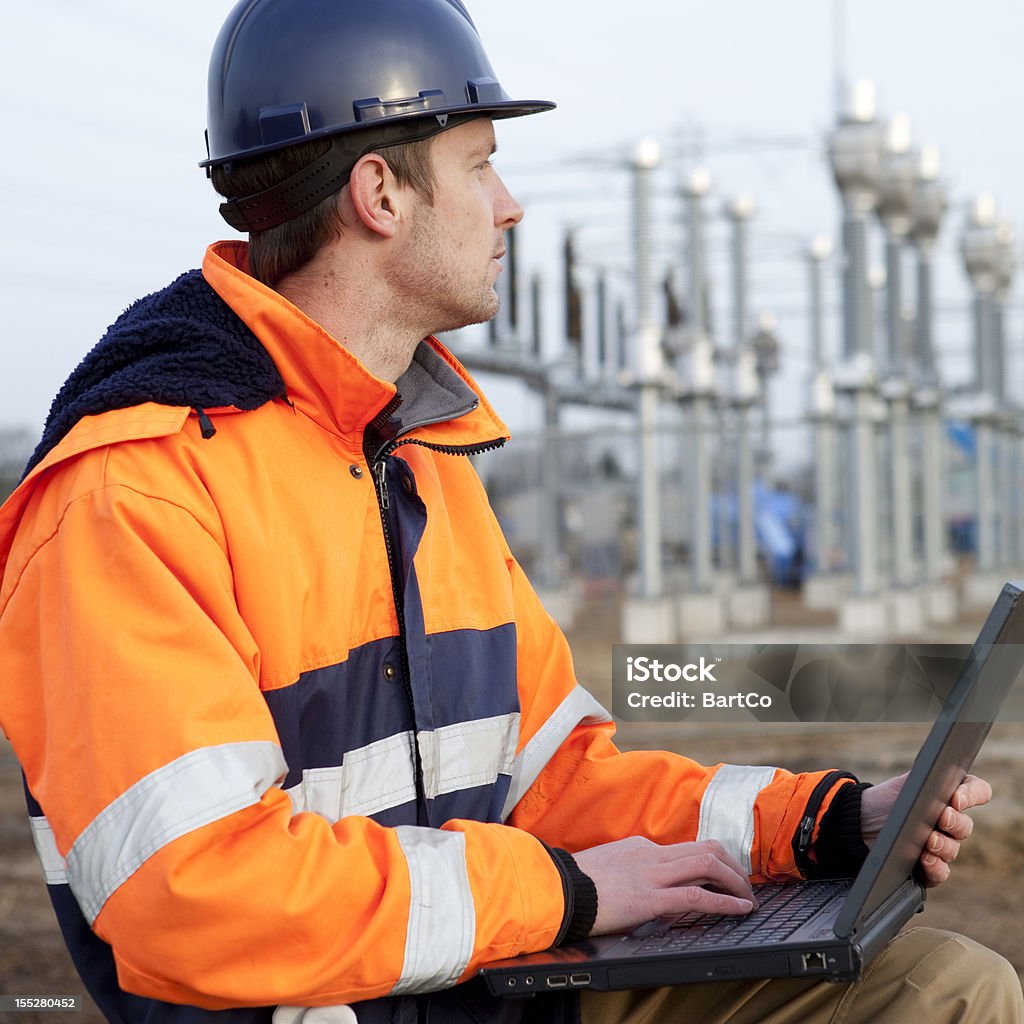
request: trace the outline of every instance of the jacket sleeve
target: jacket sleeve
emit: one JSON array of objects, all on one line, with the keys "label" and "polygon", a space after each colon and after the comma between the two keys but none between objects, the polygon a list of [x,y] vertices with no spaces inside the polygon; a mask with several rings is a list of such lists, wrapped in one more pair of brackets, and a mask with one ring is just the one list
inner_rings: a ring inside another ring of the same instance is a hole
[{"label": "jacket sleeve", "polygon": [[446,987],[488,960],[548,947],[559,931],[565,906],[559,873],[542,843],[525,831],[499,824],[451,822],[443,830],[381,826],[366,817],[347,817],[333,824],[314,814],[296,814],[278,784],[287,770],[272,720],[258,689],[260,654],[236,607],[229,560],[216,518],[122,486],[94,487],[56,510],[42,486],[8,560],[0,609],[0,714],[34,795],[44,810],[74,895],[92,929],[112,947],[122,988],[142,995],[211,1008],[267,1004],[322,1005]]},{"label": "jacket sleeve", "polygon": [[612,717],[576,682],[569,648],[559,629],[544,610],[519,567],[511,563],[517,610],[518,650],[522,714],[520,739],[506,811],[508,823],[537,835],[547,843],[573,852],[638,834],[663,844],[717,838],[755,881],[800,877],[793,843],[804,824],[810,860],[821,820],[839,789],[855,780],[827,772],[794,773],[770,766],[720,765],[705,767],[688,758],[665,751],[619,751],[614,744]]}]

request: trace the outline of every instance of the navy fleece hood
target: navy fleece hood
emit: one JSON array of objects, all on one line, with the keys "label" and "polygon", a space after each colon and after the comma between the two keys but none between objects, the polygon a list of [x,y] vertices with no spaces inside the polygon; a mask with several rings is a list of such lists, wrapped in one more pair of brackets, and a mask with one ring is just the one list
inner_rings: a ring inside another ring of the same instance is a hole
[{"label": "navy fleece hood", "polygon": [[273,361],[255,335],[208,284],[199,270],[188,271],[162,290],[138,300],[123,313],[68,378],[52,404],[41,439],[26,467],[24,476],[84,417],[149,402],[163,405],[194,408],[203,417],[202,409],[229,406],[250,411],[276,398],[286,398],[285,385]]}]

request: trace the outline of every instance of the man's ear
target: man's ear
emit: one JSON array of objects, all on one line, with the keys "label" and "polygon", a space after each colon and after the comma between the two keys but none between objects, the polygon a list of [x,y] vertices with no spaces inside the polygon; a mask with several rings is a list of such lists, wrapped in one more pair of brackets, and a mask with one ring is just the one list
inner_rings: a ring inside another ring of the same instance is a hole
[{"label": "man's ear", "polygon": [[399,217],[399,188],[393,173],[383,157],[375,153],[362,156],[352,169],[349,184],[349,195],[357,217],[369,231],[386,238],[393,237],[397,229]]}]

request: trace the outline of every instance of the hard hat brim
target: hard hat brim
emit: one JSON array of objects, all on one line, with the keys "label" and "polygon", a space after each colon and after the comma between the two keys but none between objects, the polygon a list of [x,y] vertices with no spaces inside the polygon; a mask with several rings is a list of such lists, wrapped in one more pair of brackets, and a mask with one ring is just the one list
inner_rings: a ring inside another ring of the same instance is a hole
[{"label": "hard hat brim", "polygon": [[[304,142],[332,137],[338,135],[372,130],[375,126],[373,120],[338,126],[331,126],[262,146],[211,156],[197,165],[207,169],[241,159],[247,159],[275,152]],[[449,116],[472,114],[497,120],[526,116],[555,109],[556,105],[553,101],[541,100],[510,100],[493,102],[484,105],[469,103],[462,105],[447,107],[439,111],[430,111],[430,119],[445,115]],[[422,112],[417,111],[409,114],[389,117],[388,123],[412,122],[426,119]]]}]

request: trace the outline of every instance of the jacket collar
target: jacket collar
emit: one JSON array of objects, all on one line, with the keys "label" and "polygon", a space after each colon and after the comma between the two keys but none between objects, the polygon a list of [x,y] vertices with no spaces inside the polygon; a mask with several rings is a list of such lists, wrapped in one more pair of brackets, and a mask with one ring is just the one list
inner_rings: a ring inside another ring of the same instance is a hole
[{"label": "jacket collar", "polygon": [[292,303],[248,274],[248,245],[243,242],[217,242],[208,248],[201,271],[209,284],[247,326],[266,349],[285,382],[289,400],[300,411],[339,436],[361,438],[371,423],[375,428],[374,450],[400,439],[413,439],[441,447],[467,448],[501,444],[509,433],[466,371],[436,338],[429,337],[420,343],[411,366],[395,385],[374,376],[339,342]]},{"label": "jacket collar", "polygon": [[[279,394],[282,378],[288,399],[307,416],[373,458],[395,444],[410,440],[444,449],[467,452],[501,445],[509,433],[465,370],[434,337],[420,344],[412,365],[396,386],[375,377],[330,335],[281,296],[247,275],[247,245],[228,241],[209,247],[202,272],[207,283],[247,326],[271,358],[264,380],[249,395],[239,384],[253,385],[253,365],[247,362],[246,379],[225,388],[218,383],[207,399],[186,390],[174,399],[168,393],[138,394],[134,377],[125,394],[115,392],[108,403],[91,404],[75,413],[42,442],[24,479],[0,510],[0,578],[17,525],[41,474],[66,459],[108,445],[178,433],[190,416],[189,406],[200,400],[209,407],[255,408]],[[84,390],[93,395],[90,384],[106,385],[101,366],[87,357],[81,369],[87,372]],[[170,299],[177,286],[198,276],[192,271],[160,295]]]}]

